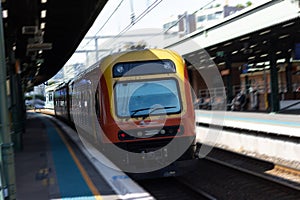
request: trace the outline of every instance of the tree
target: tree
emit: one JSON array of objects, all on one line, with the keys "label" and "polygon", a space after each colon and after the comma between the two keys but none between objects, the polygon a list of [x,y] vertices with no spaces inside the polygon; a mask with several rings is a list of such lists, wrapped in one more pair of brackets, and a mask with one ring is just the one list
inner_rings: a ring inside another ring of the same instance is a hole
[{"label": "tree", "polygon": [[247,2],[246,3],[247,8],[248,7],[252,5],[252,3],[253,2],[249,1]]},{"label": "tree", "polygon": [[238,4],[237,3],[236,8],[242,8],[242,9],[246,7],[242,4]]}]

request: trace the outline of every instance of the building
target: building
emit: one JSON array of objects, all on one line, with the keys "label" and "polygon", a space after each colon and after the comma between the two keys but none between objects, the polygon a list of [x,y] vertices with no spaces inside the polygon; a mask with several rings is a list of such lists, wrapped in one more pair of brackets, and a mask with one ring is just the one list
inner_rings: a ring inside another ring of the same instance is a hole
[{"label": "building", "polygon": [[196,30],[195,14],[188,14],[186,11],[184,14],[175,16],[172,16],[165,20],[165,22],[163,25],[163,29],[164,35],[166,39],[168,38],[177,37],[181,37],[190,33]]},{"label": "building", "polygon": [[221,7],[223,6],[218,6],[216,7],[212,7],[200,10],[195,14],[196,21],[196,25],[195,25],[197,30],[203,29],[208,26],[219,22],[226,17],[233,14],[242,9],[243,8],[237,7],[227,6]]},{"label": "building", "polygon": [[242,9],[244,9],[242,7],[238,7],[228,6],[227,5],[223,7],[222,6],[210,7],[209,8],[201,9],[194,13],[190,14],[186,12],[183,14],[175,16],[172,16],[165,20],[163,27],[164,34],[166,39],[177,37],[178,38],[182,37],[197,30],[203,29],[204,28],[208,26],[219,22],[226,17],[233,14]]}]

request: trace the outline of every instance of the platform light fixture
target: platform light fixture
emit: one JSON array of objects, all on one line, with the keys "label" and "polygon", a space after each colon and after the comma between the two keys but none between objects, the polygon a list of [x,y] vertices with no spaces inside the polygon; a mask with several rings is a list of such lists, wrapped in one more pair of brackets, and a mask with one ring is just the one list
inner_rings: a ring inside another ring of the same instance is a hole
[{"label": "platform light fixture", "polygon": [[41,13],[41,18],[45,18],[46,16],[46,10],[42,10]]},{"label": "platform light fixture", "polygon": [[191,54],[187,56],[190,57],[190,58],[195,56],[195,54]]},{"label": "platform light fixture", "polygon": [[46,23],[44,22],[43,21],[40,25],[40,29],[45,29],[45,27]]},{"label": "platform light fixture", "polygon": [[269,55],[267,54],[263,54],[259,57],[267,57]]},{"label": "platform light fixture", "polygon": [[264,31],[258,34],[261,35],[267,34],[271,32],[270,28],[269,30]]},{"label": "platform light fixture", "polygon": [[257,63],[256,66],[262,66],[266,64],[263,62],[259,62],[261,63]]},{"label": "platform light fixture", "polygon": [[283,39],[290,36],[289,34],[287,34],[279,36],[278,40],[279,39]]},{"label": "platform light fixture", "polygon": [[2,17],[4,18],[8,18],[8,10],[3,10],[2,13]]},{"label": "platform light fixture", "polygon": [[280,59],[279,59],[275,62],[278,64],[280,64],[285,63],[286,59],[284,58]]},{"label": "platform light fixture", "polygon": [[282,28],[284,28],[288,26],[290,26],[296,23],[294,22],[293,22],[286,24],[282,25]]},{"label": "platform light fixture", "polygon": [[223,45],[224,47],[227,46],[231,45],[232,43],[233,42],[229,42]]},{"label": "platform light fixture", "polygon": [[217,47],[212,47],[214,48],[210,48],[209,51],[212,51],[217,49]]},{"label": "platform light fixture", "polygon": [[246,36],[248,37],[241,38],[240,41],[242,41],[250,39],[250,36]]}]

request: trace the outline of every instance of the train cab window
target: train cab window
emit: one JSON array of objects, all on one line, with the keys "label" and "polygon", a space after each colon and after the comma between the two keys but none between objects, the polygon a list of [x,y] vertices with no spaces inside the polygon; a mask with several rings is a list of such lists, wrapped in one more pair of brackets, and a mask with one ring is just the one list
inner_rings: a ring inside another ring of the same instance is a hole
[{"label": "train cab window", "polygon": [[118,82],[115,86],[114,93],[115,91],[115,96],[116,112],[119,117],[132,117],[143,116],[151,114],[155,115],[159,115],[180,113],[181,109],[181,104],[178,86],[176,79],[166,79],[164,80],[148,80],[144,81],[124,82]]},{"label": "train cab window", "polygon": [[174,62],[170,60],[155,60],[153,61],[143,61],[135,62],[121,63],[117,63],[113,68],[113,77],[132,76],[142,75],[157,74],[175,73],[176,72],[176,68]]}]

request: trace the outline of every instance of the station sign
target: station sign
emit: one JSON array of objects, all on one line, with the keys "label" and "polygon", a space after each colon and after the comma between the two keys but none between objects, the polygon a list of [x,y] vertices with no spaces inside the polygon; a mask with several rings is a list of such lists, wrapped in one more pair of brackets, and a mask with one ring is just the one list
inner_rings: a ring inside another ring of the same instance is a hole
[{"label": "station sign", "polygon": [[28,51],[32,51],[47,50],[51,50],[52,48],[52,43],[35,43],[31,44],[29,44],[27,45],[27,49]]}]

